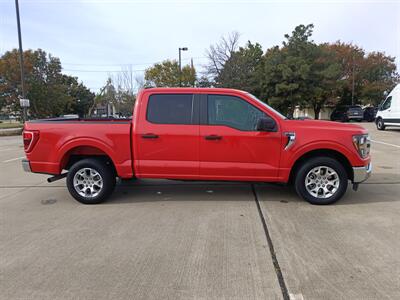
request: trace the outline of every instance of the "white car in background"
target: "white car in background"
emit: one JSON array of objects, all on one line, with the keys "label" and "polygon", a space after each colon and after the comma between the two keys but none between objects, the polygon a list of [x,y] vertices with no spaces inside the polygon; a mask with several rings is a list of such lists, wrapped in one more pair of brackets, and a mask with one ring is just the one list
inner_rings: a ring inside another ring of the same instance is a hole
[{"label": "white car in background", "polygon": [[393,126],[400,127],[400,84],[398,84],[390,93],[386,98],[379,106],[375,121],[378,130],[385,130],[385,128],[389,126]]}]

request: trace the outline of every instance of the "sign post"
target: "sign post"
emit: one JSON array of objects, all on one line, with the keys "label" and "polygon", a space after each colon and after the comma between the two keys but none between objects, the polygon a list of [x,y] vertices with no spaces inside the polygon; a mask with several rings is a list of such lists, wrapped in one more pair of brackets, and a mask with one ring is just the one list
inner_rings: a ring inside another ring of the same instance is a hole
[{"label": "sign post", "polygon": [[27,99],[21,98],[20,101],[20,106],[22,107],[23,111],[23,117],[24,123],[27,119],[27,108],[30,107],[30,103],[29,99]]}]

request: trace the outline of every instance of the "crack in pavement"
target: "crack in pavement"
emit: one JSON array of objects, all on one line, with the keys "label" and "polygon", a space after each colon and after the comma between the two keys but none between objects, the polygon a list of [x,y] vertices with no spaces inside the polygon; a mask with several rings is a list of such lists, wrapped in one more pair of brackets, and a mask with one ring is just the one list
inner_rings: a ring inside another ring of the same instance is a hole
[{"label": "crack in pavement", "polygon": [[274,267],[275,271],[280,287],[282,294],[284,300],[290,300],[290,296],[283,276],[276,254],[274,247],[268,228],[263,211],[262,211],[256,190],[255,189],[255,185],[251,183],[251,189],[253,193],[257,208],[261,221],[265,234],[269,248],[271,257]]}]

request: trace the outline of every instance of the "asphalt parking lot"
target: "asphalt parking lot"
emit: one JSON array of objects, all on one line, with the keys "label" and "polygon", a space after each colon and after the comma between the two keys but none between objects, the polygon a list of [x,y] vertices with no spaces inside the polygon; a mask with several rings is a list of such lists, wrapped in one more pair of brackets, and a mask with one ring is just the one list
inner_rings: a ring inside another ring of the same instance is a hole
[{"label": "asphalt parking lot", "polygon": [[121,184],[107,204],[93,206],[80,205],[69,196],[63,180],[48,184],[45,176],[23,173],[20,160],[24,155],[20,137],[0,137],[0,299],[282,299],[287,296],[291,299],[400,299],[400,129],[378,132],[372,123],[363,123],[370,131],[372,138],[372,152],[374,168],[372,177],[355,192],[349,188],[343,200],[331,206],[314,206],[300,200],[292,189],[283,186],[270,184],[188,183],[169,181],[135,181]]}]

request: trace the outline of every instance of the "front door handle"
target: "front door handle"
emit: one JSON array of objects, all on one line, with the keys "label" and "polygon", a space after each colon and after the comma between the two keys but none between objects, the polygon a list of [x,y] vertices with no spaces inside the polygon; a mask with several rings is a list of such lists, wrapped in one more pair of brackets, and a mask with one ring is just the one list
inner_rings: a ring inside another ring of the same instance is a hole
[{"label": "front door handle", "polygon": [[153,134],[150,133],[142,135],[142,138],[147,139],[155,139],[159,137],[160,136]]},{"label": "front door handle", "polygon": [[209,135],[204,137],[206,138],[204,139],[209,140],[221,140],[222,138],[221,136],[215,135]]}]

